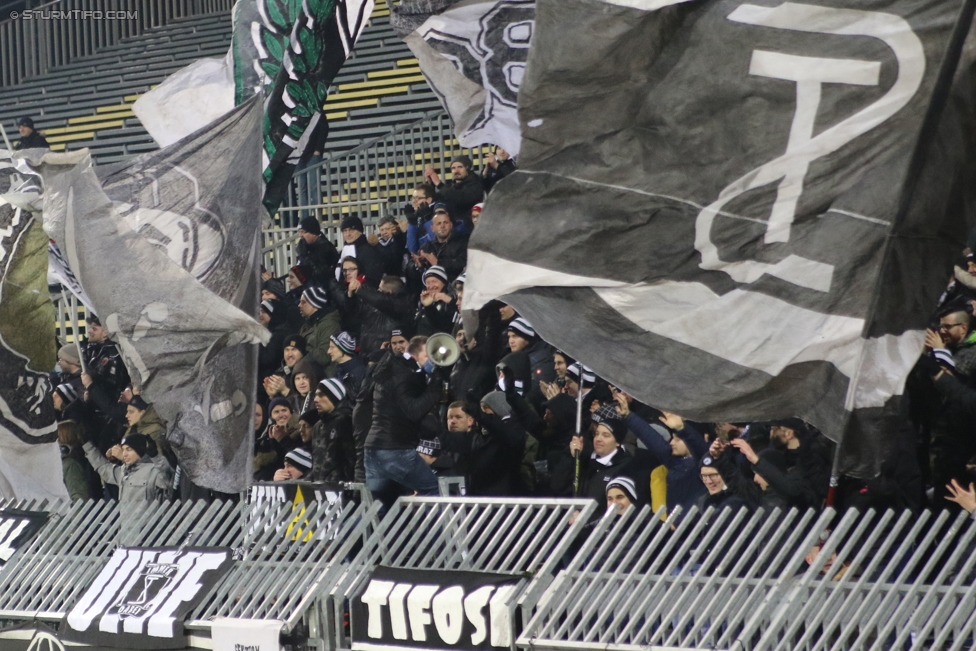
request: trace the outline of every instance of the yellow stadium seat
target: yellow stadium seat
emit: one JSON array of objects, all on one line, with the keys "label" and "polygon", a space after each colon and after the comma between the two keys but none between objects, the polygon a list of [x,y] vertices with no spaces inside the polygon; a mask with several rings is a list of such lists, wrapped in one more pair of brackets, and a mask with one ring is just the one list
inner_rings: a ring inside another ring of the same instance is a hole
[{"label": "yellow stadium seat", "polygon": [[425,81],[425,78],[421,75],[406,75],[401,78],[385,79],[381,79],[362,82],[355,82],[344,84],[340,84],[338,88],[340,92],[356,90],[368,88],[381,88],[385,86],[400,84],[410,84]]},{"label": "yellow stadium seat", "polygon": [[107,120],[122,119],[130,117],[134,117],[134,113],[130,110],[113,113],[107,113],[91,116],[85,116],[70,118],[68,120],[68,125],[83,124],[93,122],[99,122]]},{"label": "yellow stadium seat", "polygon": [[406,67],[404,68],[396,68],[389,70],[376,71],[367,73],[367,78],[371,79],[378,78],[395,77],[404,74],[421,74],[421,69],[418,67]]},{"label": "yellow stadium seat", "polygon": [[79,132],[87,130],[97,130],[115,128],[120,128],[124,126],[124,122],[120,120],[86,124],[74,126],[60,127],[45,129],[44,133],[46,137]]}]

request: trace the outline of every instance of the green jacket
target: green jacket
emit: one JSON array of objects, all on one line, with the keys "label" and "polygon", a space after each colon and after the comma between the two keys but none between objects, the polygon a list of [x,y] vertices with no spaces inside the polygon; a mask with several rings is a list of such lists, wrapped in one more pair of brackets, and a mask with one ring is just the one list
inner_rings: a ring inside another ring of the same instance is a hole
[{"label": "green jacket", "polygon": [[333,309],[326,312],[320,309],[306,320],[299,334],[307,340],[307,355],[314,361],[323,367],[327,367],[331,362],[328,352],[331,336],[340,334],[341,328],[339,312]]}]

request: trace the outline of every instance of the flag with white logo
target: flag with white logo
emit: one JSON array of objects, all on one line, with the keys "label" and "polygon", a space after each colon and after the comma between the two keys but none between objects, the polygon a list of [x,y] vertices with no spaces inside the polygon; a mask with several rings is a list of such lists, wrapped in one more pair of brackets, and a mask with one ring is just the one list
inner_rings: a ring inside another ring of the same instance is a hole
[{"label": "flag with white logo", "polygon": [[260,155],[260,102],[256,97],[215,123],[161,151],[149,153],[117,166],[93,170],[87,150],[65,154],[46,153],[38,167],[44,178],[44,216],[46,232],[54,239],[103,324],[118,347],[134,384],[167,424],[167,436],[185,473],[196,485],[223,492],[244,491],[251,474],[253,404],[256,396],[256,347],[251,344],[268,340],[269,332],[256,321],[260,267],[261,181],[256,171]]},{"label": "flag with white logo", "polygon": [[452,118],[459,143],[467,148],[489,143],[497,144],[514,156],[520,152],[520,133],[517,111],[518,95],[534,30],[535,0],[405,0],[398,6],[391,6],[391,24],[418,58],[422,72]]},{"label": "flag with white logo", "polygon": [[183,619],[229,571],[233,563],[232,550],[220,548],[161,547],[157,548],[119,548],[63,619],[63,639],[91,645],[137,649],[186,648],[187,642],[183,628]]},{"label": "flag with white logo", "polygon": [[5,149],[0,154],[0,499],[67,499],[68,495],[63,483],[60,454],[56,439],[55,413],[50,397],[52,387],[49,374],[56,362],[54,311],[46,283],[48,267],[47,240],[39,215],[35,215],[40,191],[40,177],[20,168]]},{"label": "flag with white logo", "polygon": [[48,513],[44,512],[15,509],[1,509],[0,514],[0,569],[10,560],[16,551],[30,541],[48,519]]},{"label": "flag with white logo", "polygon": [[350,604],[351,651],[372,651],[400,649],[506,649],[511,647],[518,632],[509,609],[517,598],[522,578],[518,576],[483,572],[416,570],[378,566],[373,570],[366,585]]},{"label": "flag with white logo", "polygon": [[849,0],[785,2],[762,0],[538,0],[533,45],[518,101],[524,139],[519,171],[495,191],[470,245],[465,307],[504,296],[544,338],[641,400],[700,421],[743,421],[798,416],[842,444],[842,471],[867,478],[878,471],[908,373],[922,350],[925,324],[962,248],[976,186],[966,174],[974,162],[974,48],[962,47],[972,18],[973,0]]}]

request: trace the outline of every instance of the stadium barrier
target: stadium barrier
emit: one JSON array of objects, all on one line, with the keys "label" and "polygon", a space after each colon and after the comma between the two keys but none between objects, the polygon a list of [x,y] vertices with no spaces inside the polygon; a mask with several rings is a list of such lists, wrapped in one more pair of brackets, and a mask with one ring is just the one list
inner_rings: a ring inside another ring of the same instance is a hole
[{"label": "stadium barrier", "polygon": [[734,649],[738,651],[826,651],[934,649],[953,650],[972,648],[976,640],[976,601],[974,533],[967,514],[891,512],[882,513],[847,511],[838,519],[834,512],[710,510],[698,518],[694,510],[676,521],[661,522],[662,511],[654,514],[648,509],[604,516],[567,568],[558,574],[516,642],[523,649],[634,651],[641,649]]}]

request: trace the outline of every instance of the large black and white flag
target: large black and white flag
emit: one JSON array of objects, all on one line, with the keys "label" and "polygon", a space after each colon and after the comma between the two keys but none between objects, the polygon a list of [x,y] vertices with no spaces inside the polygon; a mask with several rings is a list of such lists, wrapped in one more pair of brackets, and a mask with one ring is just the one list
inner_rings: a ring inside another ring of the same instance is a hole
[{"label": "large black and white flag", "polygon": [[7,563],[17,550],[30,541],[48,519],[48,513],[44,512],[15,509],[1,509],[0,514],[0,569]]},{"label": "large black and white flag", "polygon": [[416,570],[379,566],[374,569],[366,586],[350,603],[351,651],[386,651],[420,649],[479,649],[510,648],[518,632],[511,611],[522,578],[518,576],[483,572]]},{"label": "large black and white flag", "polygon": [[142,649],[185,648],[187,644],[183,629],[183,619],[211,590],[233,565],[232,550],[220,548],[183,548],[162,547],[158,548],[118,548],[63,620],[63,638],[91,645]]},{"label": "large black and white flag", "polygon": [[497,144],[513,155],[518,155],[520,147],[520,133],[517,111],[518,95],[533,34],[535,13],[535,0],[405,0],[398,6],[391,5],[391,24],[417,57],[423,73],[453,120],[458,141],[464,147],[475,147],[488,143]]},{"label": "large black and white flag", "polygon": [[87,150],[65,154],[45,154],[38,167],[44,178],[44,218],[46,231],[56,243],[122,355],[133,381],[167,424],[167,436],[183,469],[196,485],[223,492],[243,491],[250,476],[252,444],[249,440],[256,388],[256,347],[250,344],[268,340],[268,331],[256,321],[260,257],[259,238],[263,212],[261,205],[260,100],[256,97],[216,122],[171,146],[109,169],[93,170]]},{"label": "large black and white flag", "polygon": [[476,308],[492,297],[506,297],[544,337],[640,399],[699,420],[752,420],[798,415],[837,440],[843,436],[842,471],[871,477],[883,457],[883,427],[923,346],[924,326],[962,246],[976,186],[964,173],[974,160],[974,49],[960,47],[971,22],[972,1],[886,0],[712,0],[680,3],[667,0],[538,0],[533,45],[518,102],[524,136],[520,169],[495,190],[470,245],[466,303]]},{"label": "large black and white flag", "polygon": [[63,480],[61,460],[56,438],[56,419],[50,396],[51,390],[50,371],[56,362],[54,310],[47,287],[47,240],[39,216],[40,177],[18,164],[7,150],[0,150],[0,499],[68,499]]}]

